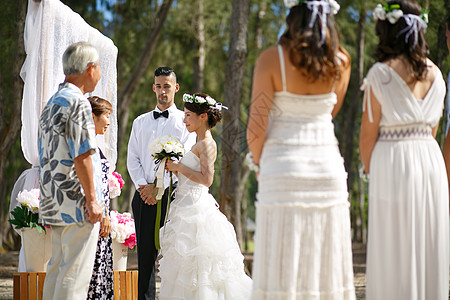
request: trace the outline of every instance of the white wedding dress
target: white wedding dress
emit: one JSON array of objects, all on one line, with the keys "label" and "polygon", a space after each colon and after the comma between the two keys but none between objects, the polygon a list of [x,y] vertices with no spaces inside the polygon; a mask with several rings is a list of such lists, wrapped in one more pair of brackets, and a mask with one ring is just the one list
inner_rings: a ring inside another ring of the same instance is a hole
[{"label": "white wedding dress", "polygon": [[[196,183],[179,173],[175,199],[171,203],[167,222],[160,232],[161,242],[159,276],[161,277],[160,300],[176,299],[195,300],[246,300],[250,298],[252,281],[244,272],[243,256],[238,245],[234,228],[224,215],[219,211],[217,203],[206,186]],[[181,160],[182,164],[196,171],[200,171],[200,159],[190,150]]]},{"label": "white wedding dress", "polygon": [[[376,62],[367,75],[364,86],[369,109],[371,100],[369,96],[371,90],[380,104],[382,110],[378,140],[373,150],[370,163],[368,243],[367,258],[367,282],[366,299],[371,300],[447,300],[449,279],[449,207],[447,175],[440,147],[431,134],[432,128],[437,125],[442,114],[445,94],[445,83],[438,69],[434,81],[424,99],[416,99],[409,88],[400,76],[386,64]],[[367,115],[372,118],[370,110]]]},{"label": "white wedding dress", "polygon": [[259,185],[258,189],[255,248],[253,275],[253,300],[331,299],[335,300],[355,299],[353,279],[349,206],[346,180],[347,176],[334,132],[331,113],[337,101],[336,94],[302,95],[290,93],[286,89],[283,53],[279,47],[280,62],[283,87],[283,91],[275,93],[268,132],[260,163]]}]

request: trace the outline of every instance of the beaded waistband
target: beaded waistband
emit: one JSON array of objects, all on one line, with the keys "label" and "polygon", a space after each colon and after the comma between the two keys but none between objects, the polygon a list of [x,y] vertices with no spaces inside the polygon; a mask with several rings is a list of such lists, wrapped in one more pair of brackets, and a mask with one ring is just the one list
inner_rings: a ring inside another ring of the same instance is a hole
[{"label": "beaded waistband", "polygon": [[428,139],[432,139],[432,130],[431,126],[424,124],[408,124],[406,125],[402,125],[390,127],[380,127],[379,131],[378,140],[381,141],[406,140]]}]

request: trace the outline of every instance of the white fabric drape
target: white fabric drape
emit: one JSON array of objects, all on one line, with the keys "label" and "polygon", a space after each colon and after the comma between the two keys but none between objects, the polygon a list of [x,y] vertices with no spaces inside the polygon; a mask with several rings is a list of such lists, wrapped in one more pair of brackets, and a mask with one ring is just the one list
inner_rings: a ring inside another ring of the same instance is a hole
[{"label": "white fabric drape", "polygon": [[[29,0],[25,26],[24,40],[26,55],[26,59],[22,67],[20,75],[24,82],[22,109],[22,119],[21,142],[23,154],[28,162],[35,167],[24,171],[16,182],[11,196],[10,211],[14,209],[18,204],[16,199],[18,192],[39,187],[38,169],[39,159],[37,143],[39,116],[46,103],[57,90],[59,83],[63,82],[65,77],[63,73],[62,58],[63,53],[70,44],[81,41],[88,41],[97,48],[100,58],[102,77],[92,95],[96,95],[110,101],[113,107],[113,112],[111,116],[111,125],[105,135],[98,138],[98,142],[111,164],[111,170],[115,169],[117,158],[117,75],[116,65],[118,49],[110,39],[88,24],[79,15],[57,0],[43,0],[39,2]],[[21,249],[19,261],[19,272],[24,272],[26,268],[23,256],[23,249]]]},{"label": "white fabric drape", "polygon": [[62,56],[65,50],[70,44],[81,41],[86,41],[94,45],[99,51],[102,77],[95,90],[92,94],[109,100],[114,108],[111,117],[111,125],[105,136],[99,139],[99,144],[110,162],[113,171],[115,167],[117,158],[117,75],[116,64],[118,49],[110,39],[85,22],[82,17],[58,0],[43,0],[39,2],[29,0],[24,35],[25,49],[27,56],[20,74],[24,82],[24,87],[22,109],[22,129],[21,136],[22,150],[27,161],[34,165],[38,165],[37,136],[38,121],[42,109],[50,98],[57,90],[58,84],[64,81],[62,61]]}]

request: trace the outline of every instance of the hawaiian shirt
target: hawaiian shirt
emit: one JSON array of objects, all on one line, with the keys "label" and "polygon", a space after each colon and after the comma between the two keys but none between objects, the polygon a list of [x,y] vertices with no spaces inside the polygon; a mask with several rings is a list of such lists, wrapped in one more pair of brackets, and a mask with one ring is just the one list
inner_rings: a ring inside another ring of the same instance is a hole
[{"label": "hawaiian shirt", "polygon": [[74,160],[78,156],[90,151],[93,165],[94,182],[97,200],[100,205],[104,210],[104,201],[102,201],[102,183],[101,164],[95,137],[95,130],[90,103],[78,87],[70,83],[62,83],[55,95],[48,101],[41,114],[39,122],[38,135],[40,198],[39,218],[44,225],[57,225],[61,226],[86,222],[85,196],[80,182],[76,174]]}]

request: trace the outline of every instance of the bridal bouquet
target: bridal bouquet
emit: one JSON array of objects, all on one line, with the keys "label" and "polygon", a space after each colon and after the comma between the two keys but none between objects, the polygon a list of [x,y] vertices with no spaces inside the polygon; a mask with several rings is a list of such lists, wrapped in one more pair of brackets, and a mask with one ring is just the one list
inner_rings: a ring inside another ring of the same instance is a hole
[{"label": "bridal bouquet", "polygon": [[[150,155],[154,158],[157,170],[155,184],[157,191],[156,200],[158,200],[157,205],[157,214],[155,224],[155,245],[156,249],[160,249],[159,238],[159,232],[161,216],[161,199],[164,193],[165,188],[164,185],[164,169],[166,160],[174,158],[178,159],[182,157],[184,151],[183,146],[179,139],[175,137],[170,135],[166,135],[155,140],[153,144],[149,146]],[[172,172],[170,172],[169,198],[172,193]],[[170,200],[167,202],[166,217],[166,221],[169,208]]]},{"label": "bridal bouquet", "polygon": [[29,191],[27,190],[20,191],[17,197],[17,201],[22,205],[16,207],[15,209],[10,212],[13,218],[8,221],[15,226],[16,229],[27,228],[36,228],[39,233],[45,232],[47,230],[38,221],[39,217],[38,215],[39,207],[40,189],[33,189]]},{"label": "bridal bouquet", "polygon": [[176,158],[178,159],[183,156],[183,146],[179,139],[175,137],[170,135],[166,135],[155,140],[153,144],[151,144],[149,148],[150,154],[158,163],[165,158]]},{"label": "bridal bouquet", "polygon": [[126,212],[121,214],[114,210],[112,210],[110,214],[111,228],[111,238],[119,243],[129,247],[130,249],[134,248],[136,244],[136,240],[135,225],[134,220],[131,216],[131,214]]},{"label": "bridal bouquet", "polygon": [[117,197],[120,196],[121,192],[121,190],[123,187],[125,183],[121,176],[118,172],[112,172],[108,177],[108,181],[110,197],[112,199]]}]

